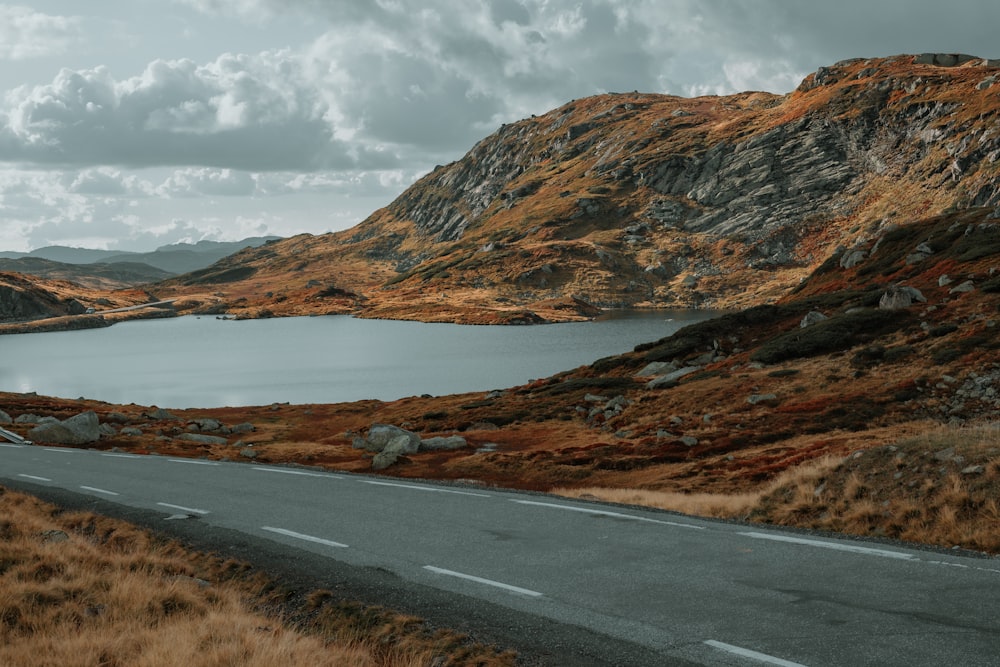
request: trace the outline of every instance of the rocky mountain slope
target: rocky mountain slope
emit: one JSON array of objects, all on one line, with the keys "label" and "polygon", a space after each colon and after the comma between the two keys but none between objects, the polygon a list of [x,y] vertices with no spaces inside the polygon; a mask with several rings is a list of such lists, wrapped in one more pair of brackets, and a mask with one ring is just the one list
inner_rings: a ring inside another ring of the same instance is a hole
[{"label": "rocky mountain slope", "polygon": [[0,258],[0,271],[35,276],[46,279],[70,281],[89,288],[111,290],[135,286],[167,279],[174,274],[139,262],[95,263],[91,264],[71,264],[49,260],[38,257],[22,257],[15,259]]},{"label": "rocky mountain slope", "polygon": [[998,62],[963,56],[928,55],[845,61],[816,71],[788,96],[751,92],[724,97],[685,98],[638,93],[610,94],[576,100],[546,114],[501,127],[457,162],[439,167],[352,230],[320,236],[300,236],[239,253],[205,269],[164,284],[163,290],[176,294],[212,293],[201,305],[247,316],[347,312],[375,317],[472,322],[529,322],[590,316],[588,307],[742,307],[775,301],[842,249],[862,246],[889,230],[944,211],[1000,205],[1000,133],[996,129],[1000,98]]}]

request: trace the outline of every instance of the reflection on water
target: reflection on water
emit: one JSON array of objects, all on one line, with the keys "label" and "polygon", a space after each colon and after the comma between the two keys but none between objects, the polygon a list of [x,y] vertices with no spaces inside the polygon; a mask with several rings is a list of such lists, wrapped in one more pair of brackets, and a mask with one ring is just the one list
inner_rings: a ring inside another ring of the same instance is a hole
[{"label": "reflection on water", "polygon": [[612,311],[596,321],[524,327],[478,326],[358,319],[340,316],[231,321],[194,317],[127,322],[106,329],[0,336],[0,389],[75,398],[79,396],[115,402],[179,408],[269,404],[273,402],[326,403],[373,398],[387,400],[427,393],[435,395],[509,387],[632,349],[635,345],[667,336],[683,326],[715,315],[705,311]]}]

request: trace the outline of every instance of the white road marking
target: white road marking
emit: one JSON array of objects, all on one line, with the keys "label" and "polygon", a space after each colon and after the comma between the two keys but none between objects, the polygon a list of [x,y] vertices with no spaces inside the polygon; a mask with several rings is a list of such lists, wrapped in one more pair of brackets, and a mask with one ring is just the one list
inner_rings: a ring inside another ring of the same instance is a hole
[{"label": "white road marking", "polygon": [[755,532],[742,532],[738,534],[748,537],[824,548],[867,555],[885,557],[902,560],[921,560],[915,556],[902,552],[866,547],[850,544],[846,544],[801,538],[784,535]]},{"label": "white road marking", "polygon": [[107,457],[118,458],[135,459],[144,458],[143,456],[139,455],[124,454],[108,453],[104,453],[100,456]]},{"label": "white road marking", "polygon": [[206,461],[191,459],[168,459],[169,462],[182,463],[213,466],[217,466],[220,464],[217,462]]},{"label": "white road marking", "polygon": [[200,514],[204,515],[209,513],[209,511],[200,509],[192,508],[161,502],[155,503],[160,506],[166,507],[183,511],[191,513]]},{"label": "white road marking", "polygon": [[725,643],[713,640],[707,640],[703,642],[709,646],[726,652],[755,660],[761,662],[782,667],[806,667],[801,663],[797,663],[766,654]]},{"label": "white road marking", "polygon": [[363,480],[363,483],[374,485],[394,487],[410,489],[430,492],[449,493],[459,495],[490,498],[491,495],[485,494],[461,491],[449,489],[444,489],[425,486],[414,485],[384,482],[369,480]]},{"label": "white road marking", "polygon": [[463,579],[475,582],[534,597],[541,597],[543,594],[539,592],[483,578],[453,571],[429,565],[425,565],[424,569],[440,574]]},{"label": "white road marking", "polygon": [[79,488],[90,491],[107,495],[116,496],[120,495],[119,493],[115,492],[94,487],[81,485]]},{"label": "white road marking", "polygon": [[23,448],[23,445],[12,444],[6,443],[0,443],[0,447],[15,448]]},{"label": "white road marking", "polygon": [[704,530],[704,527],[678,522],[660,520],[626,514],[615,512],[588,508],[541,502],[524,500],[512,500],[512,502],[528,505],[545,507],[572,511],[594,515],[604,516],[672,526],[700,530]]},{"label": "white road marking", "polygon": [[26,474],[18,474],[18,477],[20,477],[40,481],[51,482],[52,480],[48,478],[37,476]]},{"label": "white road marking", "polygon": [[303,540],[321,544],[333,547],[343,548],[347,548],[348,545],[336,542],[313,536],[303,534],[280,528],[265,526],[261,529],[271,532]]},{"label": "white road marking", "polygon": [[77,453],[82,450],[67,448],[60,448],[44,447],[44,451],[56,452],[65,453]]},{"label": "white road marking", "polygon": [[253,466],[252,469],[266,472],[270,472],[294,475],[315,477],[337,479],[342,479],[344,478],[334,475],[294,470],[288,469],[265,467],[257,466]]}]

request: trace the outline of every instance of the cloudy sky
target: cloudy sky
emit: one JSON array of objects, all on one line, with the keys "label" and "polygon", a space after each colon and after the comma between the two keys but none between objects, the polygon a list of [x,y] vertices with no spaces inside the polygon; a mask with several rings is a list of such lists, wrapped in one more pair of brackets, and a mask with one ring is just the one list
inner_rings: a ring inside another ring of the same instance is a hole
[{"label": "cloudy sky", "polygon": [[454,160],[501,124],[545,111],[572,99],[601,92],[638,90],[691,96],[748,90],[791,91],[808,72],[841,59],[936,51],[999,57],[1000,4],[992,0],[842,0],[822,3],[788,0],[235,0],[27,0],[15,5],[0,1],[0,250],[24,251],[51,244],[144,251],[176,241],[234,240],[254,235],[316,233],[347,228],[387,203],[432,166]]}]

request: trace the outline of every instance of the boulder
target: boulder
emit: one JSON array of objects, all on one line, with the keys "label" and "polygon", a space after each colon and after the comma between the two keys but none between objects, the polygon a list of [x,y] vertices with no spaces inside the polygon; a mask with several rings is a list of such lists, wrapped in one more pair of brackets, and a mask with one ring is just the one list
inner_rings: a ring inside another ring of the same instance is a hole
[{"label": "boulder", "polygon": [[953,288],[949,289],[949,294],[957,294],[971,292],[975,289],[974,286],[974,282],[971,280],[967,280]]},{"label": "boulder", "polygon": [[102,423],[99,427],[99,431],[101,435],[111,437],[117,435],[117,431],[115,429],[112,425],[106,423]]},{"label": "boulder", "polygon": [[221,422],[212,418],[200,418],[193,421],[201,431],[217,431],[221,430],[223,426]]},{"label": "boulder", "polygon": [[410,448],[412,447],[410,436],[415,434],[403,431],[403,433],[395,436],[385,444],[383,448],[375,454],[372,460],[372,468],[375,470],[381,470],[395,463],[402,454],[418,451]]},{"label": "boulder", "polygon": [[908,286],[893,286],[883,294],[879,302],[879,309],[887,310],[891,310],[907,308],[915,301],[926,302],[926,299],[918,289]]},{"label": "boulder", "polygon": [[41,424],[29,431],[29,438],[37,442],[73,445],[78,445],[96,442],[100,436],[100,428],[99,419],[94,411],[87,411],[64,420]]},{"label": "boulder", "polygon": [[446,437],[433,437],[420,440],[420,451],[430,451],[455,450],[464,448],[468,446],[467,440],[460,436],[455,435]]},{"label": "boulder", "polygon": [[253,432],[256,430],[254,425],[248,422],[244,422],[233,426],[230,428],[230,432],[239,434]]},{"label": "boulder", "polygon": [[163,408],[154,407],[152,409],[142,414],[146,417],[153,420],[174,420],[178,418]]},{"label": "boulder", "polygon": [[11,424],[13,421],[9,414],[0,409],[0,424]]},{"label": "boulder", "polygon": [[653,389],[658,388],[665,388],[674,386],[680,378],[697,371],[701,370],[702,366],[688,366],[653,379],[646,384],[647,388]]},{"label": "boulder", "polygon": [[18,416],[13,422],[20,424],[25,423],[38,424],[42,418],[36,415],[30,413],[26,413]]},{"label": "boulder", "polygon": [[121,435],[126,436],[141,436],[142,432],[139,428],[133,427],[123,427],[120,432]]},{"label": "boulder", "polygon": [[370,427],[366,438],[355,438],[354,447],[373,452],[382,452],[393,441],[402,436],[406,436],[406,444],[401,453],[412,453],[418,451],[421,440],[417,434],[392,425],[382,424],[374,424]]},{"label": "boulder", "polygon": [[650,362],[634,375],[637,377],[650,377],[659,376],[677,369],[677,365],[672,362]]},{"label": "boulder", "polygon": [[806,314],[800,322],[800,328],[805,328],[811,325],[826,319],[829,317],[818,311],[811,311]]},{"label": "boulder", "polygon": [[841,256],[840,265],[843,268],[847,269],[855,267],[859,264],[866,258],[867,254],[864,250],[848,250]]},{"label": "boulder", "polygon": [[177,436],[177,439],[202,444],[218,444],[223,445],[228,443],[227,439],[222,437],[216,436],[206,435],[198,433],[183,433]]},{"label": "boulder", "polygon": [[773,393],[766,393],[762,394],[751,394],[747,399],[747,403],[752,405],[763,404],[773,404],[777,402],[777,396]]}]

